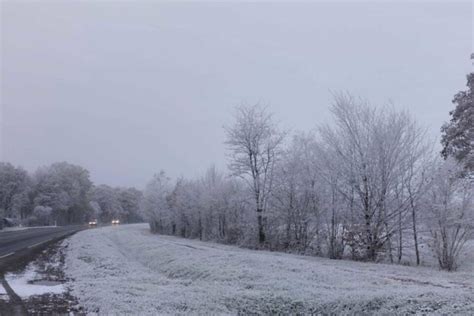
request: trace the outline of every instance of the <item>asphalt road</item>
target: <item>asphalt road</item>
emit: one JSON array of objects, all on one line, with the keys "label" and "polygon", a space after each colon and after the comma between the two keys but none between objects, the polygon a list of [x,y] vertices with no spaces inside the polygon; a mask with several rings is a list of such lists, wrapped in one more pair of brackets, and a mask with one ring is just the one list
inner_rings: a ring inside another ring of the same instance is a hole
[{"label": "asphalt road", "polygon": [[84,229],[84,226],[58,226],[60,227],[55,227],[33,228],[21,230],[9,231],[4,232],[0,231],[0,260],[15,255],[16,252],[34,248],[46,243],[71,234],[80,230]]}]

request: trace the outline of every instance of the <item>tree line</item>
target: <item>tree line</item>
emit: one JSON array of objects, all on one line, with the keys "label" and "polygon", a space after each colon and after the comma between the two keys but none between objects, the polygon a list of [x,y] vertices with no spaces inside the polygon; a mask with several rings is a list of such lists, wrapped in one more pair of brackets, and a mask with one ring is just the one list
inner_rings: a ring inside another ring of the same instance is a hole
[{"label": "tree line", "polygon": [[119,219],[125,222],[135,222],[142,221],[140,210],[140,205],[142,198],[142,192],[134,188],[116,188],[105,185],[95,186],[90,179],[89,172],[82,167],[65,162],[54,163],[49,166],[38,168],[32,175],[20,167],[16,167],[9,163],[0,162],[0,218],[5,218],[15,224],[21,224],[26,226],[83,224],[93,219],[108,223],[113,219]]},{"label": "tree line", "polygon": [[8,218],[24,225],[82,224],[92,219],[107,222],[117,218],[124,222],[149,221],[151,232],[239,245],[247,247],[330,257],[334,259],[347,258],[358,260],[421,264],[423,260],[421,248],[428,247],[437,259],[442,269],[455,270],[465,242],[474,237],[473,181],[474,177],[474,73],[468,77],[468,90],[457,93],[453,101],[455,108],[450,112],[451,120],[442,127],[442,153],[437,153],[424,130],[407,111],[398,111],[392,106],[374,106],[365,100],[345,93],[335,94],[331,107],[332,121],[312,131],[291,133],[280,128],[269,108],[261,105],[241,105],[236,108],[233,124],[225,127],[228,162],[228,169],[222,172],[212,165],[201,177],[189,179],[182,177],[174,181],[163,172],[154,175],[143,192],[134,188],[120,188],[93,184],[86,169],[66,162],[54,163],[30,173],[9,163],[0,162],[0,217]]},{"label": "tree line", "polygon": [[293,252],[304,254],[359,260],[407,263],[412,259],[417,266],[423,262],[421,247],[428,247],[435,256],[441,269],[454,270],[458,264],[457,260],[465,243],[474,236],[473,171],[474,114],[473,91],[474,74],[468,76],[468,91],[457,94],[454,99],[457,108],[451,112],[452,120],[442,127],[444,148],[441,155],[435,151],[424,130],[407,111],[398,111],[391,106],[379,107],[371,105],[365,100],[343,93],[336,94],[330,109],[334,118],[331,123],[320,126],[315,131],[290,134],[279,127],[268,108],[260,105],[242,105],[236,108],[233,124],[225,127],[228,156],[228,169],[225,173],[212,166],[201,177],[193,179],[180,178],[173,182],[164,172],[155,175],[145,188],[142,209],[152,232],[240,245],[246,247]]}]

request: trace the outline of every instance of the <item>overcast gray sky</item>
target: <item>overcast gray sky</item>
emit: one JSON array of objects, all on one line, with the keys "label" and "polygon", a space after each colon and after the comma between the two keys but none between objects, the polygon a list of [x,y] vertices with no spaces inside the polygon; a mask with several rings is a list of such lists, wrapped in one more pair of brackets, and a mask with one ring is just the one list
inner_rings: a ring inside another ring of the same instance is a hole
[{"label": "overcast gray sky", "polygon": [[226,166],[223,125],[230,121],[233,107],[241,102],[254,103],[260,101],[268,103],[283,126],[297,130],[308,130],[329,119],[327,107],[331,100],[331,91],[344,90],[368,98],[375,104],[391,99],[399,108],[409,108],[421,123],[428,127],[431,136],[438,136],[441,123],[447,119],[454,93],[465,87],[465,75],[473,68],[469,56],[472,51],[472,3],[431,3],[427,2],[407,3],[321,3],[253,3],[221,2],[205,3],[111,2],[1,2],[1,26],[1,159],[30,170],[57,161],[67,161],[87,167],[96,183],[143,186],[155,172],[163,169],[173,176],[196,176],[212,163],[222,168]]}]

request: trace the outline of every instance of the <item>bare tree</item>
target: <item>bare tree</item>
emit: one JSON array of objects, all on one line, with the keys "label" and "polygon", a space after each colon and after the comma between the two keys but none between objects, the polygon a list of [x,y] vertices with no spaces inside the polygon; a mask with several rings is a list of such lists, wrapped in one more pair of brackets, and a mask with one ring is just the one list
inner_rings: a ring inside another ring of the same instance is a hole
[{"label": "bare tree", "polygon": [[225,128],[227,136],[226,145],[228,145],[230,153],[230,162],[229,167],[234,176],[238,176],[245,180],[254,195],[257,216],[258,236],[258,240],[260,245],[264,244],[266,239],[265,233],[266,211],[268,200],[273,186],[274,170],[275,164],[279,157],[281,148],[285,135],[279,130],[272,117],[272,114],[268,112],[266,107],[265,108],[258,104],[250,106],[242,105],[236,108],[235,120],[234,124]]},{"label": "bare tree", "polygon": [[438,260],[440,268],[451,271],[457,269],[457,259],[466,241],[474,236],[474,196],[473,183],[472,179],[459,176],[463,170],[463,166],[449,158],[439,168],[437,172],[433,176],[433,184],[426,202],[431,215],[428,222],[432,238],[431,245]]},{"label": "bare tree", "polygon": [[[330,259],[340,259],[343,255],[347,241],[355,251],[355,248],[353,244],[354,238],[347,235],[347,226],[348,219],[353,225],[352,210],[353,199],[350,187],[344,182],[344,178],[341,172],[340,164],[338,160],[338,156],[326,148],[319,146],[318,160],[316,165],[320,179],[325,183],[321,185],[322,197],[322,206],[325,210],[327,254]],[[352,228],[356,227],[354,224]]]},{"label": "bare tree", "polygon": [[320,227],[320,202],[317,170],[314,168],[314,164],[317,159],[315,148],[315,138],[313,134],[307,134],[301,133],[294,136],[289,146],[284,152],[281,160],[277,167],[275,181],[275,187],[272,196],[271,208],[276,212],[278,221],[274,226],[275,234],[282,235],[278,239],[282,243],[277,246],[289,250],[296,250],[304,254],[309,246],[312,246],[313,252],[320,253],[319,233]]},{"label": "bare tree", "polygon": [[[405,179],[404,187],[405,186],[409,201],[409,207],[411,215],[411,227],[415,251],[416,261],[416,265],[420,265],[421,262],[419,246],[420,247],[418,227],[419,223],[418,214],[420,210],[420,202],[422,197],[427,193],[430,186],[430,182],[427,178],[427,175],[435,162],[433,160],[433,149],[425,143],[413,139],[414,142],[411,145],[412,150],[408,154],[406,162],[407,165],[404,177]],[[401,256],[402,252],[400,247],[400,251],[399,261],[401,261]]]},{"label": "bare tree", "polygon": [[392,237],[398,229],[396,219],[400,216],[404,217],[407,213],[409,201],[407,198],[400,200],[394,193],[404,174],[409,172],[407,160],[411,157],[416,143],[421,141],[422,137],[416,123],[407,113],[394,111],[389,108],[379,108],[371,106],[364,100],[356,99],[346,94],[338,94],[331,109],[335,118],[335,127],[326,126],[320,129],[324,144],[330,152],[330,156],[337,162],[339,174],[344,176],[339,191],[347,200],[351,200],[352,196],[349,192],[354,192],[356,198],[354,207],[359,211],[355,224],[364,231],[363,244],[365,248],[365,258],[369,260],[376,260],[378,253],[387,250],[390,257],[392,253]]},{"label": "bare tree", "polygon": [[171,225],[170,222],[169,207],[167,202],[167,198],[171,191],[170,179],[166,175],[163,170],[159,173],[154,175],[151,181],[147,185],[144,192],[144,197],[141,204],[141,210],[143,217],[150,223],[150,230],[154,233],[163,233]]}]

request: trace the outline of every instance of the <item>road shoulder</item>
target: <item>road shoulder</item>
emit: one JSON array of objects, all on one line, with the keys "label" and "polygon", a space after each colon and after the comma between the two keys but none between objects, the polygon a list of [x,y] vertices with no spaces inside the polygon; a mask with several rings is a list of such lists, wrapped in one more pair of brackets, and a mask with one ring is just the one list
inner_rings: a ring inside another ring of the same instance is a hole
[{"label": "road shoulder", "polygon": [[64,274],[65,251],[68,246],[68,240],[51,243],[46,249],[36,253],[29,263],[23,262],[16,269],[12,269],[4,274],[4,282],[3,287],[8,289],[8,296],[2,296],[0,299],[0,309],[9,313],[21,315],[24,314],[66,314],[73,313],[77,315],[83,314],[82,310],[78,305],[77,300],[71,295],[66,283],[69,281]]}]

